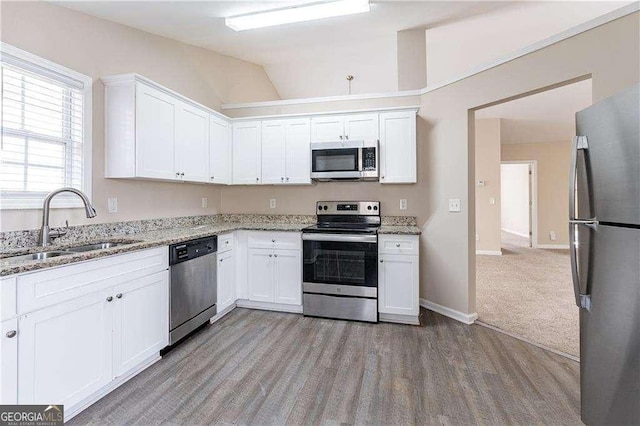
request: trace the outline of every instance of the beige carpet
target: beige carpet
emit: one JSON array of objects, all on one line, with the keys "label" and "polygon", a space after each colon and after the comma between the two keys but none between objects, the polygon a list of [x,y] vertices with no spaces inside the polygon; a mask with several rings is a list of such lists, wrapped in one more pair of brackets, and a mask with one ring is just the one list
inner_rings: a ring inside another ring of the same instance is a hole
[{"label": "beige carpet", "polygon": [[481,321],[523,338],[550,348],[579,357],[579,311],[575,303],[572,284],[568,250],[552,250],[532,249],[528,247],[528,241],[524,238],[503,232],[502,246],[503,256],[477,255],[477,312]]}]

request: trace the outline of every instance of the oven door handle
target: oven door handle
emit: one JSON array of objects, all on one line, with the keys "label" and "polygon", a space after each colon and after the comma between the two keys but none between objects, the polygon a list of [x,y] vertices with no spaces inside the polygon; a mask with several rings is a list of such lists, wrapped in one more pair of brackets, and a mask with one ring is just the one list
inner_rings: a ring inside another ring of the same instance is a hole
[{"label": "oven door handle", "polygon": [[303,233],[302,236],[303,241],[335,242],[342,242],[365,243],[377,243],[377,235],[354,235],[332,234],[307,233]]}]

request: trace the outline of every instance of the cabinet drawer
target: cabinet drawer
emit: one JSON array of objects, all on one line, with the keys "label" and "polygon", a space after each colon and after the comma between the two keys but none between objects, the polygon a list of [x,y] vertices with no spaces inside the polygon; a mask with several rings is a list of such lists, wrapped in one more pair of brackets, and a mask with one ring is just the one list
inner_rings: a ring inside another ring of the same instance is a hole
[{"label": "cabinet drawer", "polygon": [[279,249],[301,249],[301,234],[297,232],[264,232],[257,231],[253,232],[250,232],[248,236],[248,248],[254,248]]},{"label": "cabinet drawer", "polygon": [[63,266],[18,276],[17,281],[17,310],[19,315],[79,297],[109,287],[131,281],[131,280],[168,269],[168,247],[155,248],[116,255]]},{"label": "cabinet drawer", "polygon": [[419,236],[413,235],[379,235],[379,246],[378,250],[380,254],[395,254],[418,255],[419,251]]},{"label": "cabinet drawer", "polygon": [[229,233],[227,234],[223,234],[218,236],[217,245],[217,252],[219,253],[223,253],[232,249],[233,249],[234,245],[234,235],[233,233]]}]

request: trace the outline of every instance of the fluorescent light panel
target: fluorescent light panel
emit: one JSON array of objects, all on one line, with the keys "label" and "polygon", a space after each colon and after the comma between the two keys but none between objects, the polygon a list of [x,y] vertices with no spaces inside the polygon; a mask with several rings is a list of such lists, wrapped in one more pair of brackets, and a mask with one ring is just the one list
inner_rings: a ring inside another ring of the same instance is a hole
[{"label": "fluorescent light panel", "polygon": [[320,19],[366,12],[370,11],[369,0],[340,0],[336,1],[306,4],[292,7],[225,18],[225,24],[229,27],[236,31],[241,31],[245,30],[286,24]]}]

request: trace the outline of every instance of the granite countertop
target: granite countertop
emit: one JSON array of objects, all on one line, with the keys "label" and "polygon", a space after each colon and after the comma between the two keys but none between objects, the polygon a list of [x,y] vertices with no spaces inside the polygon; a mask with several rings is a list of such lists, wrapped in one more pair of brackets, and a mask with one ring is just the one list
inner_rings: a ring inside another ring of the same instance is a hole
[{"label": "granite countertop", "polygon": [[419,227],[410,225],[403,226],[401,225],[382,225],[379,229],[378,234],[385,234],[408,235],[420,235],[421,231]]},{"label": "granite countertop", "polygon": [[[132,234],[122,234],[107,238],[63,244],[53,244],[45,249],[41,247],[32,247],[21,249],[10,250],[0,253],[0,276],[4,276],[21,273],[98,258],[121,253],[155,247],[165,246],[199,238],[217,235],[238,230],[254,230],[299,232],[310,224],[290,223],[222,223],[196,226],[187,228],[177,228],[157,230]],[[8,256],[14,256],[45,251],[51,251],[62,250],[66,248],[107,241],[112,242],[119,242],[128,244],[105,249],[65,255],[41,260],[18,260]]]},{"label": "granite countertop", "polygon": [[[227,223],[209,224],[190,227],[180,227],[126,234],[118,234],[111,237],[94,240],[76,241],[72,243],[60,244],[53,244],[45,249],[41,247],[32,247],[9,250],[0,253],[0,276],[5,276],[94,259],[116,254],[138,250],[169,245],[199,238],[217,235],[238,230],[284,231],[293,232],[300,232],[303,228],[308,227],[309,223],[269,223],[225,222]],[[107,241],[125,243],[125,245],[121,245],[110,248],[66,255],[40,260],[22,260],[14,259],[9,256],[14,256],[39,252],[62,250],[66,248]],[[379,231],[380,234],[396,234],[419,235],[422,231],[416,226],[390,225],[382,225]]]}]

